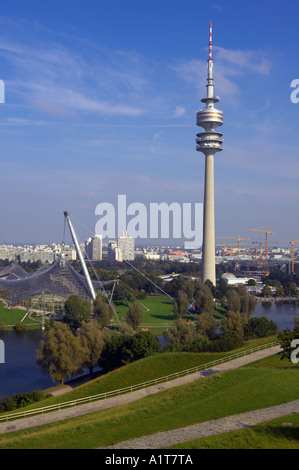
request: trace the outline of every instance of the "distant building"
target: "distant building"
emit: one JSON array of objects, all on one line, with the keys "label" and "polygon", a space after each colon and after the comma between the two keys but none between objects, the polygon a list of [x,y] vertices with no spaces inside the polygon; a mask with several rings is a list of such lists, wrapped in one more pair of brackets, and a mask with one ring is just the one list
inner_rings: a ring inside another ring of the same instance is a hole
[{"label": "distant building", "polygon": [[232,273],[224,273],[221,277],[222,280],[223,278],[228,285],[233,285],[237,286],[240,285],[244,285],[248,284],[249,280],[253,280],[256,281],[256,279],[252,277],[248,278],[246,277],[238,278]]},{"label": "distant building", "polygon": [[90,238],[86,241],[85,246],[85,257],[92,260],[97,261],[102,260],[102,246],[103,248],[102,239],[102,235],[96,235],[92,238]]},{"label": "distant building", "polygon": [[134,253],[135,247],[134,238],[128,236],[127,232],[125,232],[122,236],[118,238],[118,247],[120,250],[122,254],[122,260],[134,260]]},{"label": "distant building", "polygon": [[113,262],[117,261],[121,262],[123,260],[122,255],[122,253],[120,249],[117,245],[117,242],[115,241],[109,241],[108,246],[108,261],[111,263],[115,263]]}]

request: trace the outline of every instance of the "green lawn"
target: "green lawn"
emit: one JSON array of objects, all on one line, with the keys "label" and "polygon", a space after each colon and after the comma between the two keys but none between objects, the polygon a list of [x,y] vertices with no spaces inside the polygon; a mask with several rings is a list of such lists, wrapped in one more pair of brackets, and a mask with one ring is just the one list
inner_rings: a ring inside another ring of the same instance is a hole
[{"label": "green lawn", "polygon": [[0,448],[31,448],[35,449],[54,448],[80,449],[111,445],[126,439],[133,438],[189,425],[287,402],[298,398],[299,380],[299,368],[287,361],[280,361],[279,356],[265,360],[258,365],[250,366],[208,377],[186,385],[163,391],[130,404],[117,407],[77,418],[32,429],[0,435]]},{"label": "green lawn", "polygon": [[[144,318],[141,324],[140,328],[145,327],[149,328],[156,334],[161,334],[167,327],[171,327],[174,320],[175,320],[175,316],[173,312],[173,302],[168,296],[147,296],[146,298],[139,301],[144,311]],[[115,302],[116,311],[121,321],[128,312],[130,306],[119,302]],[[226,311],[222,307],[218,306],[214,313],[216,319],[221,319]],[[194,316],[187,313],[184,318],[187,320],[194,320]]]},{"label": "green lawn", "polygon": [[[4,302],[0,301],[0,322],[4,322],[6,328],[13,326],[18,322],[22,320],[22,319],[26,313],[25,309],[16,308],[12,308],[10,309],[4,306]],[[31,329],[34,325],[35,326],[39,328],[41,327],[41,323],[37,321],[35,321],[29,318],[29,314],[23,321],[23,323],[28,326],[31,325],[30,327]]]}]

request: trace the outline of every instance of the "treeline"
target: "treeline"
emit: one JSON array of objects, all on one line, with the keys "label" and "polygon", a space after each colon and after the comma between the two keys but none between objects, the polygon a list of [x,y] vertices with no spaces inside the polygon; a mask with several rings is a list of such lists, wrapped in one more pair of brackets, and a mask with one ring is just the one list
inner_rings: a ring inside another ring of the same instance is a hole
[{"label": "treeline", "polygon": [[188,279],[188,281],[180,284],[174,303],[174,312],[177,317],[182,318],[187,311],[190,304],[192,303],[195,313],[199,314],[206,313],[213,313],[214,309],[215,301],[228,311],[232,311],[249,315],[254,311],[257,302],[256,297],[246,292],[243,286],[237,288],[228,286],[226,282],[222,279],[215,287],[211,282],[207,281],[203,284],[200,280],[193,281]]},{"label": "treeline", "polygon": [[232,350],[242,346],[246,340],[265,337],[274,335],[278,333],[278,328],[276,323],[271,320],[269,321],[266,317],[258,318],[249,318],[247,315],[229,311],[221,323],[219,328],[213,315],[208,313],[204,313],[200,315],[197,322],[187,323],[181,319],[176,320],[171,328],[164,333],[165,338],[168,343],[166,347],[166,351],[203,352],[224,352]]},{"label": "treeline", "polygon": [[[215,286],[208,281],[204,284],[199,281],[188,281],[181,285],[174,303],[174,312],[176,320],[171,328],[164,333],[165,338],[168,342],[167,351],[212,352],[229,351],[241,346],[245,340],[275,335],[278,331],[277,324],[264,318],[250,318],[257,302],[255,297],[247,293],[244,287],[229,287],[223,279]],[[223,318],[217,322],[215,318],[215,303],[220,305],[223,310]],[[184,318],[188,309],[196,320],[187,322]],[[191,301],[193,307],[188,307]]]},{"label": "treeline", "polygon": [[16,409],[21,408],[26,406],[40,401],[50,396],[41,391],[32,391],[22,394],[17,394],[11,397],[9,397],[0,402],[0,412],[7,412]]},{"label": "treeline", "polygon": [[275,287],[275,291],[276,291],[275,295],[278,297],[284,297],[282,296],[291,297],[298,297],[299,295],[297,287],[299,287],[299,273],[293,274],[288,274],[282,271],[278,270],[274,270],[269,273],[269,276],[263,278],[262,281],[265,285],[263,289],[263,296],[269,296],[272,294],[271,287]]}]

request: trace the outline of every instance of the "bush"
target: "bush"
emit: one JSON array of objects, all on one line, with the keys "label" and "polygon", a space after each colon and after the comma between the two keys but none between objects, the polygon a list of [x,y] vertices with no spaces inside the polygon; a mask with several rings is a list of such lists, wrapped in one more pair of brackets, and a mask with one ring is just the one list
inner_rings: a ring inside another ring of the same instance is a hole
[{"label": "bush", "polygon": [[132,336],[123,334],[123,335],[114,334],[106,343],[104,347],[98,364],[105,370],[113,370],[124,365],[125,364],[133,362],[137,360],[160,352],[161,346],[158,338],[151,333],[146,331],[142,331]]},{"label": "bush", "polygon": [[215,339],[211,341],[207,339],[200,339],[191,343],[183,345],[183,344],[168,345],[164,349],[165,352],[191,352],[195,353],[206,352],[227,352],[235,349],[242,346],[243,342],[238,335],[233,332],[228,332],[224,334],[221,334]]},{"label": "bush", "polygon": [[11,397],[6,398],[6,399],[1,402],[0,403],[0,412],[5,412],[24,407],[35,402],[38,402],[50,396],[51,395],[45,394],[41,391],[33,391],[23,394],[17,394]]},{"label": "bush", "polygon": [[26,329],[25,325],[21,322],[20,321],[16,323],[13,328],[14,328],[15,331],[18,332],[24,331]]},{"label": "bush", "polygon": [[278,333],[278,325],[272,320],[268,320],[265,316],[260,318],[251,318],[245,326],[244,329],[244,336],[246,340],[265,337],[274,335]]}]

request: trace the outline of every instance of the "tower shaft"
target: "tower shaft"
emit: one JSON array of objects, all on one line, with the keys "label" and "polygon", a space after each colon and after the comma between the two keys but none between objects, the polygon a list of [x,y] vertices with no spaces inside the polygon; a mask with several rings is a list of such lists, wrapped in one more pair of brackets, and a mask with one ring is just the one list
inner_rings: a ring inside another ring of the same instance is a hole
[{"label": "tower shaft", "polygon": [[205,188],[204,192],[203,235],[203,240],[202,251],[203,255],[202,260],[202,281],[210,280],[215,285],[216,281],[215,258],[215,227],[214,204],[214,154],[205,155]]}]

